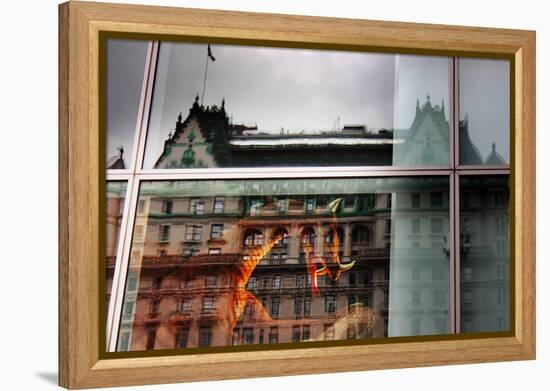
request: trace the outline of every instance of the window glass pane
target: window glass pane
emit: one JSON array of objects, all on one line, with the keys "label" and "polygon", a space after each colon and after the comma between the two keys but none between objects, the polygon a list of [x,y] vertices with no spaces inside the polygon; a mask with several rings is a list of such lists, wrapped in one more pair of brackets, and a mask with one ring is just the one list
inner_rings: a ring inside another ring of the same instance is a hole
[{"label": "window glass pane", "polygon": [[128,169],[134,141],[137,119],[145,67],[148,43],[144,41],[109,39],[107,43],[107,65],[106,69],[107,79],[107,102],[106,106],[107,128],[107,168],[114,169]]},{"label": "window glass pane", "polygon": [[[123,305],[131,307],[120,324],[126,338],[123,346],[119,341],[119,350],[167,349],[175,346],[179,329],[189,330],[184,347],[213,346],[229,346],[240,341],[242,334],[237,328],[250,329],[248,336],[243,343],[284,343],[293,341],[292,327],[299,323],[302,327],[301,340],[318,341],[327,339],[342,340],[350,338],[382,338],[388,336],[442,334],[448,333],[449,294],[449,181],[447,176],[441,177],[263,180],[143,181],[140,186],[138,207],[132,243],[129,274],[137,279],[137,284],[128,284]],[[313,208],[278,210],[278,199],[306,199],[313,199]],[[224,210],[216,210],[215,204],[222,196],[224,201]],[[366,200],[349,205],[344,202],[351,197]],[[162,213],[167,201],[171,202],[172,214]],[[191,203],[203,205],[203,213],[197,214]],[[430,204],[431,194],[437,194],[437,207]],[[411,199],[419,199],[420,205],[412,210]],[[269,338],[259,338],[263,330],[269,330]],[[154,341],[150,330],[157,330]]]},{"label": "window glass pane", "polygon": [[467,59],[461,58],[459,62],[460,118],[459,132],[460,136],[459,158],[462,165],[505,165],[509,164],[510,144],[510,65],[508,60],[476,59]]},{"label": "window glass pane", "polygon": [[510,328],[509,298],[510,276],[509,233],[509,176],[482,176],[477,177],[460,177],[460,257],[461,279],[460,285],[461,299],[461,332],[475,332],[506,331]]},{"label": "window glass pane", "polygon": [[127,188],[127,181],[109,181],[106,186],[106,244],[107,282],[107,300],[109,303],[112,280],[116,259],[123,213]]},{"label": "window glass pane", "polygon": [[328,166],[390,166],[449,165],[449,58],[441,57],[225,45],[215,45],[161,42],[147,141],[144,168]]}]

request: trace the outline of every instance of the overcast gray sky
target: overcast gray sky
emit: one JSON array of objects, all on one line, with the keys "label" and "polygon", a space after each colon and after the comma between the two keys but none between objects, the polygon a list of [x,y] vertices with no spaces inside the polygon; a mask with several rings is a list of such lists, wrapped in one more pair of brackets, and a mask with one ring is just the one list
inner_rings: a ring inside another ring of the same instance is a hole
[{"label": "overcast gray sky", "polygon": [[[401,55],[225,45],[211,45],[216,61],[209,63],[204,105],[220,105],[222,98],[226,98],[226,108],[234,123],[257,124],[261,131],[278,132],[282,127],[291,131],[331,130],[338,116],[341,124],[367,124],[370,129],[391,128],[407,129],[414,118],[416,98],[423,104],[429,93],[433,104],[440,104],[445,99],[447,118],[449,105],[449,74],[448,59],[444,57]],[[485,159],[490,152],[492,143],[496,142],[496,150],[509,161],[509,62],[500,60],[460,59],[460,117],[469,116],[470,137]],[[151,167],[162,151],[164,140],[175,125],[177,115],[181,112],[186,116],[196,94],[202,95],[207,45],[162,42],[160,50],[150,122],[145,167]],[[107,157],[117,156],[116,147],[124,146],[126,163],[130,155],[134,132],[146,51],[146,42],[117,40],[110,40],[108,48],[108,65],[107,112],[108,124]]]},{"label": "overcast gray sky", "polygon": [[[293,130],[332,130],[336,118],[340,116],[340,124],[366,124],[371,128],[408,128],[414,118],[417,97],[423,103],[429,93],[433,104],[440,104],[444,98],[447,108],[449,98],[448,59],[444,57],[412,56],[367,53],[225,45],[210,45],[216,62],[209,61],[204,101],[205,105],[220,105],[223,97],[226,101],[226,109],[234,123],[257,124],[260,130],[277,132],[282,128]],[[149,131],[145,167],[151,167],[162,151],[163,142],[174,127],[179,112],[186,116],[196,94],[202,95],[207,48],[207,44],[161,43]]]},{"label": "overcast gray sky", "polygon": [[461,120],[468,114],[469,130],[470,138],[479,150],[483,159],[487,158],[491,151],[493,141],[496,145],[496,151],[509,163],[509,122],[510,118],[509,113],[510,96],[509,85],[509,62],[505,60],[475,59],[460,59],[460,116]]}]

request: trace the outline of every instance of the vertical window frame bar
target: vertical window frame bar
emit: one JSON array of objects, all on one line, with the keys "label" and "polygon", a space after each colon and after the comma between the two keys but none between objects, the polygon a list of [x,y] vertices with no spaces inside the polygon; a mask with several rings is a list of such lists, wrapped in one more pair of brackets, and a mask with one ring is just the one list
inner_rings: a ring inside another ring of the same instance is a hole
[{"label": "vertical window frame bar", "polygon": [[[128,271],[130,250],[132,246],[132,238],[135,221],[139,191],[140,179],[135,175],[140,163],[143,159],[145,136],[147,132],[156,64],[158,55],[158,41],[149,41],[149,44],[142,86],[141,100],[138,112],[138,120],[132,156],[131,173],[128,182],[127,194],[128,210],[125,205],[123,220],[121,227],[119,248],[117,254],[111,292],[111,298],[107,314],[106,348],[107,352],[114,352],[117,348],[125,289],[126,279]],[[111,174],[112,170],[108,170],[107,175]]]}]

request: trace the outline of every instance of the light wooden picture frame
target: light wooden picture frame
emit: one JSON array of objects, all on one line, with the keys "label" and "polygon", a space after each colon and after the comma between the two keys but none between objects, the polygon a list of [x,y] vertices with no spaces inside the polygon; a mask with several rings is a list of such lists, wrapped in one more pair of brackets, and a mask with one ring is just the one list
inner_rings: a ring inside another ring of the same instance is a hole
[{"label": "light wooden picture frame", "polygon": [[[531,31],[267,14],[70,1],[59,6],[59,345],[59,384],[69,389],[319,373],[535,359],[535,32]],[[253,44],[282,47],[321,48],[394,53],[476,57],[509,59],[511,65],[510,87],[512,104],[511,120],[510,187],[511,331],[504,334],[454,335],[449,338],[405,338],[379,343],[263,349],[213,351],[197,354],[163,354],[139,355],[107,354],[105,350],[105,282],[101,277],[105,272],[104,250],[105,190],[105,134],[101,109],[102,90],[101,48],[106,36],[129,36],[154,39]]]}]

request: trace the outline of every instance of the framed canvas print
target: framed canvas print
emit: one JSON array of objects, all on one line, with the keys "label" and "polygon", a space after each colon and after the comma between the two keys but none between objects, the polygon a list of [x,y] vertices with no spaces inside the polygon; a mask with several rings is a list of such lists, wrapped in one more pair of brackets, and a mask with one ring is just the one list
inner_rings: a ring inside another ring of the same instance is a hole
[{"label": "framed canvas print", "polygon": [[69,388],[81,388],[527,359],[535,358],[535,179],[535,33],[526,31],[77,2],[60,5],[60,385]]}]

